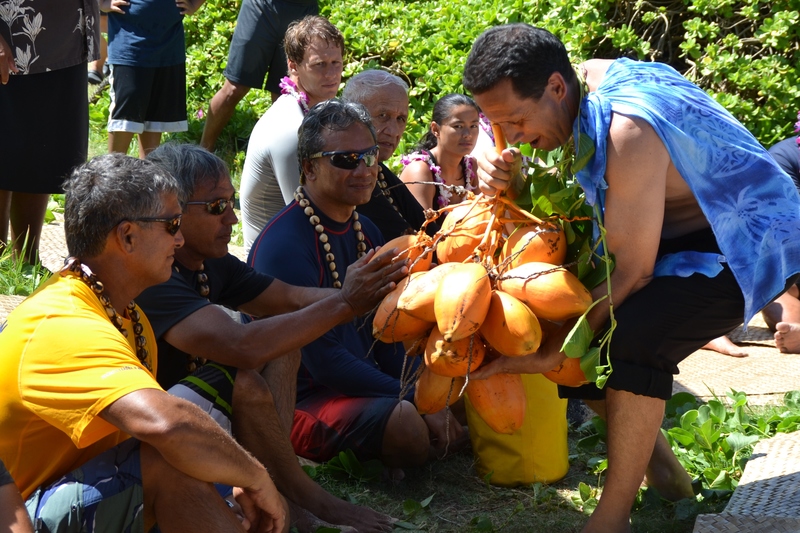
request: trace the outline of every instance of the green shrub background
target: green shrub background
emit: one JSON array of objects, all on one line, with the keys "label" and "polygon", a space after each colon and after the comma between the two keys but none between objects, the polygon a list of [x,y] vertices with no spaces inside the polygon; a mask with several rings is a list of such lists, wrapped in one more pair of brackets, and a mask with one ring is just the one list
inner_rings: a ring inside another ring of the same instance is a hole
[{"label": "green shrub background", "polygon": [[[464,62],[474,39],[486,28],[499,24],[521,21],[544,27],[561,37],[575,62],[593,57],[614,58],[622,56],[669,63],[716,98],[754,133],[765,147],[792,134],[800,102],[800,0],[668,0],[664,1],[544,0],[454,0],[450,2],[419,0],[349,0],[345,2],[321,1],[320,10],[344,33],[347,46],[344,80],[365,68],[385,68],[410,82],[411,117],[399,153],[414,144],[427,127],[433,103],[446,92],[463,92],[461,77]],[[198,142],[202,129],[202,117],[212,96],[222,85],[224,68],[240,1],[208,0],[195,16],[185,19],[187,42],[188,109],[191,130],[183,138]],[[269,94],[262,90],[249,92],[218,143],[218,151],[237,168],[244,158],[241,148],[257,120],[270,105]],[[107,96],[92,113],[94,118],[103,122],[107,114]]]}]

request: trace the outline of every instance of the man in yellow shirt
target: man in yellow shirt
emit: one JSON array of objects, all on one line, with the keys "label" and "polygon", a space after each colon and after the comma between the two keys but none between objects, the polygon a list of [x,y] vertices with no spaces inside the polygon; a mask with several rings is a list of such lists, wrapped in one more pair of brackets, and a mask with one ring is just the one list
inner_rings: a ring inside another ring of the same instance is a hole
[{"label": "man in yellow shirt", "polygon": [[[0,457],[14,477],[37,527],[53,531],[77,524],[81,531],[147,531],[157,523],[162,531],[244,531],[251,523],[266,531],[285,531],[286,504],[263,467],[197,406],[164,392],[156,381],[155,342],[150,324],[132,301],[143,289],[169,279],[175,252],[183,243],[177,182],[153,163],[116,154],[99,157],[76,169],[66,184],[65,230],[70,257],[65,268],[10,314],[0,330]],[[246,517],[236,517],[212,484],[231,485]]]}]

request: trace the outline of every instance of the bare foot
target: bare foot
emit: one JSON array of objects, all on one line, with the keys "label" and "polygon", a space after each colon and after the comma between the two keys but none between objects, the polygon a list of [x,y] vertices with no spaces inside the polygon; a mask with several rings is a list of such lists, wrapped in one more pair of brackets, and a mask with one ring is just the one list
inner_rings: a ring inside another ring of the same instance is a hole
[{"label": "bare foot", "polygon": [[[392,530],[396,519],[363,506],[355,505],[335,497],[331,495],[331,501],[319,506],[317,511],[319,518],[308,511],[303,510],[309,515],[322,523],[321,518],[333,524],[345,524],[333,526],[347,532],[370,533],[377,533]],[[309,530],[315,531],[316,527]]]},{"label": "bare foot", "polygon": [[359,533],[355,528],[348,526],[332,524],[322,520],[293,502],[289,501],[290,515],[290,527],[295,528],[301,533],[312,533],[321,527],[338,529],[341,533]]},{"label": "bare foot", "polygon": [[383,473],[383,477],[388,480],[395,484],[396,484],[403,480],[405,476],[403,469],[399,468],[385,467]]},{"label": "bare foot", "polygon": [[724,355],[735,357],[747,357],[748,353],[742,348],[733,343],[727,336],[722,336],[708,342],[703,348],[704,349],[715,351]]},{"label": "bare foot", "polygon": [[669,501],[677,501],[687,498],[694,498],[695,495],[692,486],[692,480],[688,473],[678,463],[678,467],[672,468],[671,465],[659,465],[653,466],[652,461],[647,470],[644,482],[648,486],[656,489],[661,497]]},{"label": "bare foot", "polygon": [[785,322],[778,322],[775,326],[775,332],[774,337],[776,342],[776,346],[782,353],[800,353],[800,324]]}]

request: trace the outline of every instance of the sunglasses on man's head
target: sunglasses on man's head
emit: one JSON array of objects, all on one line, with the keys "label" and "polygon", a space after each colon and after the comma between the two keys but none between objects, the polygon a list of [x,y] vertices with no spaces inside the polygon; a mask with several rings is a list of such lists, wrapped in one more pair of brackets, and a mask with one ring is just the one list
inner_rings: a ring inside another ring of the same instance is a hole
[{"label": "sunglasses on man's head", "polygon": [[330,161],[333,166],[342,169],[352,170],[357,168],[361,160],[363,159],[367,167],[371,167],[376,164],[379,150],[378,144],[361,152],[345,151],[328,151],[318,152],[309,156],[309,159],[313,159],[330,156]]},{"label": "sunglasses on man's head", "polygon": [[172,218],[147,217],[143,217],[130,220],[132,222],[164,222],[166,231],[172,236],[176,235],[180,228],[181,224],[182,215],[180,214]]},{"label": "sunglasses on man's head", "polygon": [[194,201],[186,202],[186,205],[205,205],[208,212],[213,215],[222,215],[230,204],[232,210],[235,204],[235,194],[228,199],[218,199],[206,202],[200,201]]}]

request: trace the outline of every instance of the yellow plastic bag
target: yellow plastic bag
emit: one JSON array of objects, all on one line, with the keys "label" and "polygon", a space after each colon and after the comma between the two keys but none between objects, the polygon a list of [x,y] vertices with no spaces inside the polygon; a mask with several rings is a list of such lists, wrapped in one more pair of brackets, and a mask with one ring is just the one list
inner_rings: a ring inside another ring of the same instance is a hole
[{"label": "yellow plastic bag", "polygon": [[483,422],[466,397],[466,411],[470,436],[478,474],[483,477],[492,472],[489,482],[494,485],[512,486],[537,482],[552,483],[564,477],[568,470],[567,420],[566,416],[567,400],[558,398],[557,385],[540,374],[521,375],[527,398],[527,404],[523,425],[512,435],[496,433]]}]

